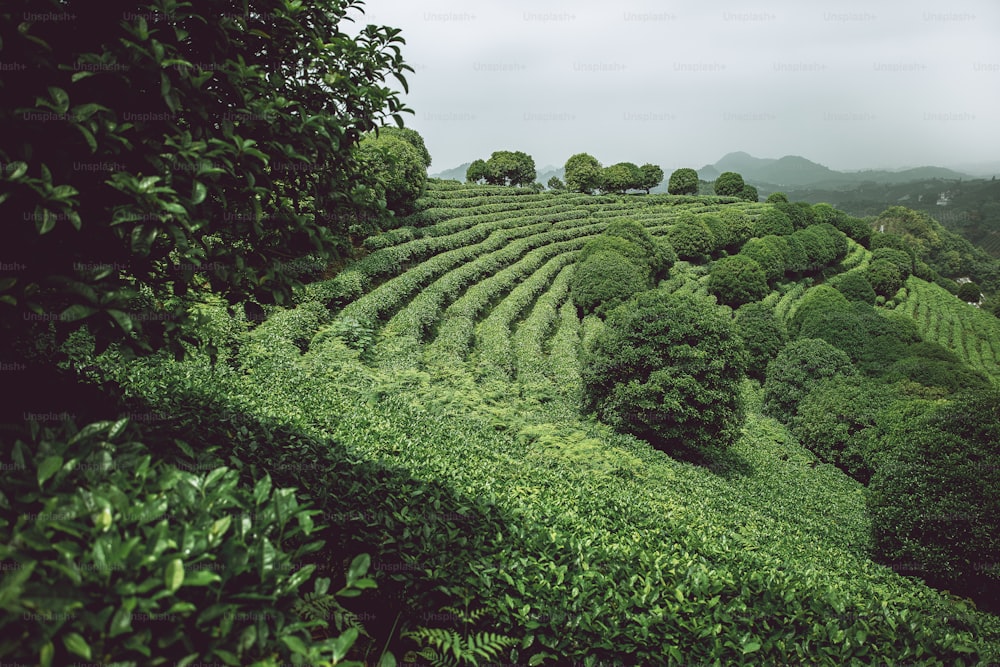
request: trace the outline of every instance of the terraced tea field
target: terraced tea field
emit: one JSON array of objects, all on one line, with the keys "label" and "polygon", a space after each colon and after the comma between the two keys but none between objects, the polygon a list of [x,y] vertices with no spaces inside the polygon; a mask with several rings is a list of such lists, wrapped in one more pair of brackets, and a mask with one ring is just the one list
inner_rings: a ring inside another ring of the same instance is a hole
[{"label": "terraced tea field", "polygon": [[[568,295],[576,254],[616,217],[637,219],[655,236],[663,236],[683,212],[709,213],[731,206],[754,218],[769,205],[700,197],[527,194],[511,189],[433,182],[420,211],[401,228],[368,240],[369,254],[332,279],[308,285],[297,308],[277,311],[246,334],[224,328],[224,309],[217,309],[219,345],[235,350],[228,365],[197,359],[167,367],[137,362],[128,372],[159,389],[147,398],[168,405],[191,386],[226,396],[234,411],[285,425],[321,439],[353,464],[299,483],[343,524],[346,551],[370,550],[383,588],[395,590],[417,611],[477,618],[467,632],[500,634],[505,662],[520,664],[966,664],[1000,657],[1000,623],[965,603],[871,562],[863,487],[799,446],[780,423],[759,414],[760,386],[744,384],[750,415],[729,458],[704,467],[681,462],[579,415],[580,350],[603,326],[597,317],[580,318]],[[675,290],[704,291],[705,267],[678,261],[666,282]],[[805,286],[790,285],[766,298],[784,318],[791,313]],[[969,359],[996,360],[996,347],[965,343]],[[859,270],[868,259],[864,249],[853,245],[842,268]],[[919,321],[922,292],[911,286],[912,310]],[[374,617],[387,633],[395,621]]]}]

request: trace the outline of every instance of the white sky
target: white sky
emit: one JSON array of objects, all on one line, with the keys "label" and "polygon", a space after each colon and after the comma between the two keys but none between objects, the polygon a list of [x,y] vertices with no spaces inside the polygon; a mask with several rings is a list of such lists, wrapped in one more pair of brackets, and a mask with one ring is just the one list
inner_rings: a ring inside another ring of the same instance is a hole
[{"label": "white sky", "polygon": [[402,28],[405,60],[414,67],[405,101],[416,113],[405,122],[423,135],[433,158],[432,174],[501,150],[522,150],[533,156],[538,167],[563,164],[572,153],[588,151],[606,165],[621,161],[652,162],[668,170],[683,166],[698,168],[732,151],[746,151],[758,157],[803,156],[835,169],[896,168],[925,165],[954,166],[1000,161],[1000,0],[911,1],[899,0],[846,1],[768,0],[758,3],[632,0],[613,2],[554,0],[367,0],[365,16],[358,21]]}]

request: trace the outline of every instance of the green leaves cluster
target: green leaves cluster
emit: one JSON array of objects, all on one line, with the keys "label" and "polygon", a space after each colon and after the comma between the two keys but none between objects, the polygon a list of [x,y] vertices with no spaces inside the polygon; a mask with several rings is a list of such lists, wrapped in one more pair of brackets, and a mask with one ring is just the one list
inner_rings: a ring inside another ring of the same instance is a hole
[{"label": "green leaves cluster", "polygon": [[[62,428],[33,426],[3,446],[5,484],[0,500],[0,554],[9,570],[0,584],[0,654],[26,663],[65,664],[74,659],[150,662],[170,660],[179,664],[212,661],[233,665],[299,656],[344,655],[353,640],[348,633],[324,643],[311,640],[310,625],[291,610],[301,586],[312,578],[317,566],[307,562],[323,548],[314,518],[319,512],[299,503],[291,488],[275,488],[267,474],[249,488],[241,485],[237,471],[222,466],[204,472],[185,470],[153,458],[146,446],[134,439],[138,432],[124,420],[89,424],[78,431],[67,421]],[[375,586],[358,563],[341,594]]]},{"label": "green leaves cluster", "polygon": [[[171,1],[126,7],[117,2],[76,8],[77,20],[23,20],[41,9],[27,0],[5,4],[0,16],[4,29],[0,57],[5,62],[30,63],[29,68],[4,72],[5,103],[0,111],[0,162],[14,167],[3,171],[0,210],[6,218],[26,221],[5,232],[5,257],[25,268],[0,285],[5,344],[28,336],[38,315],[64,332],[86,322],[102,347],[118,339],[148,351],[172,341],[176,352],[189,326],[187,292],[212,290],[232,302],[289,303],[298,279],[285,260],[312,254],[330,261],[344,250],[354,207],[369,200],[353,151],[363,133],[407,111],[388,81],[407,87],[398,29],[369,25],[351,36],[342,27],[362,6],[354,0],[326,0],[306,5],[265,0],[251,3],[235,15],[229,2],[193,5]],[[135,300],[140,291],[152,294],[152,305]]]}]

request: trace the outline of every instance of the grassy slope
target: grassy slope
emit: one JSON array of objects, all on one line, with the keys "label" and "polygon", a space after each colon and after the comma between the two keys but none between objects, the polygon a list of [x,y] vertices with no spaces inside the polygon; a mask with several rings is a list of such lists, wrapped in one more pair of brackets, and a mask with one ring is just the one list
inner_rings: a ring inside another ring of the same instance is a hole
[{"label": "grassy slope", "polygon": [[[543,372],[521,373],[526,383],[484,371],[478,345],[464,361],[448,363],[409,345],[402,353],[412,355],[391,368],[372,368],[334,337],[318,335],[304,355],[292,341],[321,332],[323,316],[303,307],[277,315],[238,341],[241,369],[212,371],[193,361],[182,371],[216,387],[252,414],[270,417],[344,444],[355,457],[405,470],[411,476],[444,484],[460,497],[488,499],[512,519],[507,534],[489,538],[501,562],[465,563],[458,544],[452,558],[430,553],[399,553],[430,578],[461,579],[476,571],[479,601],[496,624],[530,645],[522,656],[544,647],[551,656],[663,656],[684,664],[719,658],[723,663],[815,659],[837,664],[845,653],[863,654],[868,631],[898,637],[898,646],[869,646],[866,661],[922,662],[930,658],[912,637],[922,631],[978,648],[982,657],[1000,658],[1000,625],[963,604],[871,562],[866,555],[869,525],[864,511],[864,488],[797,445],[780,424],[759,414],[759,387],[745,385],[751,415],[731,457],[708,468],[678,462],[631,437],[620,436],[575,414],[579,380],[566,349],[594,330],[561,307],[536,360]],[[554,309],[566,295],[540,302]],[[520,562],[506,562],[527,545]]]}]

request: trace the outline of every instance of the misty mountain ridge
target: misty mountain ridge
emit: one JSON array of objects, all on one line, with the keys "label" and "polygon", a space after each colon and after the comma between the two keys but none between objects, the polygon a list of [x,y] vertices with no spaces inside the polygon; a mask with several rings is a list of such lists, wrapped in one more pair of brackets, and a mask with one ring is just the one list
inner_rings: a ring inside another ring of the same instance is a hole
[{"label": "misty mountain ridge", "polygon": [[[944,167],[926,166],[897,169],[876,169],[852,171],[842,171],[834,170],[801,156],[787,155],[780,158],[759,158],[742,151],[727,153],[715,163],[706,165],[697,170],[700,179],[709,182],[716,180],[721,173],[731,171],[741,174],[747,183],[769,190],[792,187],[822,187],[834,189],[852,189],[865,182],[897,184],[923,180],[959,180],[976,179],[972,175]],[[430,177],[448,180],[452,179],[464,182],[466,172],[471,162],[467,162],[454,168],[435,173]],[[537,169],[536,181],[545,184],[554,175],[564,181],[564,168],[550,165]],[[674,170],[663,167],[667,177]],[[665,188],[665,183],[657,191]]]},{"label": "misty mountain ridge", "polygon": [[779,158],[758,158],[743,152],[733,152],[724,156],[714,164],[707,165],[698,170],[700,180],[713,181],[724,171],[739,172],[747,182],[756,185],[771,185],[780,187],[797,186],[818,186],[852,188],[863,182],[898,183],[930,179],[954,180],[975,178],[967,174],[943,167],[925,166],[898,170],[878,169],[854,171],[837,171],[800,156],[789,155]]}]

